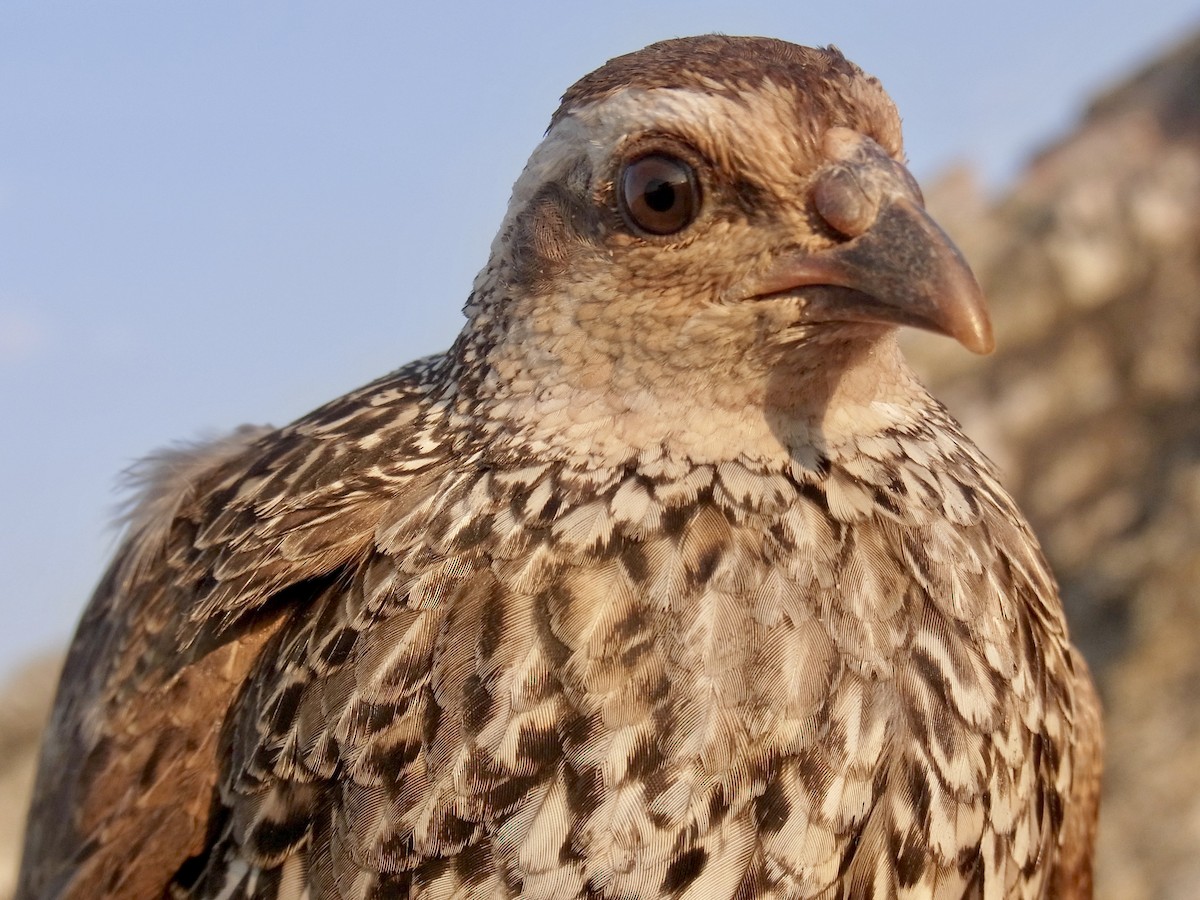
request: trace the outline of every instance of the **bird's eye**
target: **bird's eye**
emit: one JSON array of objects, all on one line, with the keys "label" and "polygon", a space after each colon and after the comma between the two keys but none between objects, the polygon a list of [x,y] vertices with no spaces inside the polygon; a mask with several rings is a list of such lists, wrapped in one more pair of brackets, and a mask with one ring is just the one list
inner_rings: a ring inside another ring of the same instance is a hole
[{"label": "bird's eye", "polygon": [[700,207],[700,194],[698,181],[692,167],[678,158],[661,154],[651,154],[634,160],[626,165],[619,179],[619,200],[621,209],[628,222],[638,230],[655,235],[668,235],[681,231],[695,219]]}]

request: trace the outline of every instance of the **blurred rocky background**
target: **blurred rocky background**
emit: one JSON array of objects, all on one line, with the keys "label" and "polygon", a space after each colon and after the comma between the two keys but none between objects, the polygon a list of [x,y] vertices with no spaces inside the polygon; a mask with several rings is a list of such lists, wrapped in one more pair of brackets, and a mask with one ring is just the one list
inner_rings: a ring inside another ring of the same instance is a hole
[{"label": "blurred rocky background", "polygon": [[[911,355],[932,386],[998,464],[1042,540],[1060,578],[1076,638],[1093,666],[1107,709],[1107,769],[1097,870],[1099,900],[1193,900],[1200,897],[1200,34],[1097,97],[1073,132],[1044,151],[1000,200],[986,198],[967,169],[951,171],[927,187],[929,206],[971,260],[991,300],[999,350],[986,360],[971,357],[947,340],[909,336]],[[0,692],[0,900],[9,897],[15,877],[21,820],[32,778],[36,739],[50,701],[58,659],[33,663]]]}]

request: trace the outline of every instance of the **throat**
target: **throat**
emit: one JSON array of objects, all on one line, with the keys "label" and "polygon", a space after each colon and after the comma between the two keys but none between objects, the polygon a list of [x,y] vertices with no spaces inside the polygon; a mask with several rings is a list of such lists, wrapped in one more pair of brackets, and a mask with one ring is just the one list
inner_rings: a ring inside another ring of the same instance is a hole
[{"label": "throat", "polygon": [[[495,450],[507,443],[583,468],[612,468],[651,458],[671,458],[699,465],[733,460],[753,464],[756,469],[782,472],[837,456],[861,437],[902,426],[931,402],[899,354],[891,334],[873,342],[856,341],[824,347],[816,354],[797,347],[795,354],[761,370],[717,373],[708,368],[659,378],[633,377],[618,364],[609,364],[604,377],[503,380],[477,400],[475,413],[490,421]],[[805,365],[804,359],[820,359],[820,365]]]},{"label": "throat", "polygon": [[852,325],[833,334],[819,333],[804,344],[795,355],[774,368],[763,403],[776,429],[785,434],[796,428],[796,440],[816,440],[833,455],[848,447],[853,454],[858,439],[897,429],[902,429],[921,418],[936,405],[903,358],[893,330],[881,331],[869,326],[861,336]]}]

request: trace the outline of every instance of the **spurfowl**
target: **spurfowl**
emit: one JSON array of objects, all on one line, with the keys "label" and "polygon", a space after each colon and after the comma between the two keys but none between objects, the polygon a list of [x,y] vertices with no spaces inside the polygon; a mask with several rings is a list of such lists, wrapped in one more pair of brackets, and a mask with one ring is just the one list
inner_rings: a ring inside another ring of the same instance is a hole
[{"label": "spurfowl", "polygon": [[928,216],[902,158],[899,117],[880,85],[836,52],[763,39],[709,36],[668,41],[613,60],[569,89],[520,179],[455,344],[276,430],[246,430],[214,445],[159,457],[121,549],[91,602],[72,645],[42,757],[20,888],[22,898],[697,898],[1086,898],[1099,780],[1100,717],[1087,669],[1069,641],[1055,584],[1031,531],[986,460],[912,374],[896,348],[896,325],[942,331],[976,352],[992,347],[984,299],[961,256]]}]

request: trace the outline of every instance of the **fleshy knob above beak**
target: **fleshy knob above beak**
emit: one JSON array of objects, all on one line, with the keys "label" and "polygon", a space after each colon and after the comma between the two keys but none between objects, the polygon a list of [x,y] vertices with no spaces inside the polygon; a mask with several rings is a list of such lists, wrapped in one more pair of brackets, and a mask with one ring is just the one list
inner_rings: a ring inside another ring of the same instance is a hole
[{"label": "fleshy knob above beak", "polygon": [[995,344],[983,293],[960,251],[924,209],[920,191],[911,175],[873,140],[850,129],[835,127],[826,134],[823,149],[831,164],[817,175],[813,187],[813,207],[826,223],[847,240],[824,250],[781,256],[753,282],[753,294],[760,297],[819,286],[850,289],[807,297],[806,318],[811,321],[869,322],[926,329],[950,336],[975,353],[989,353]]}]

